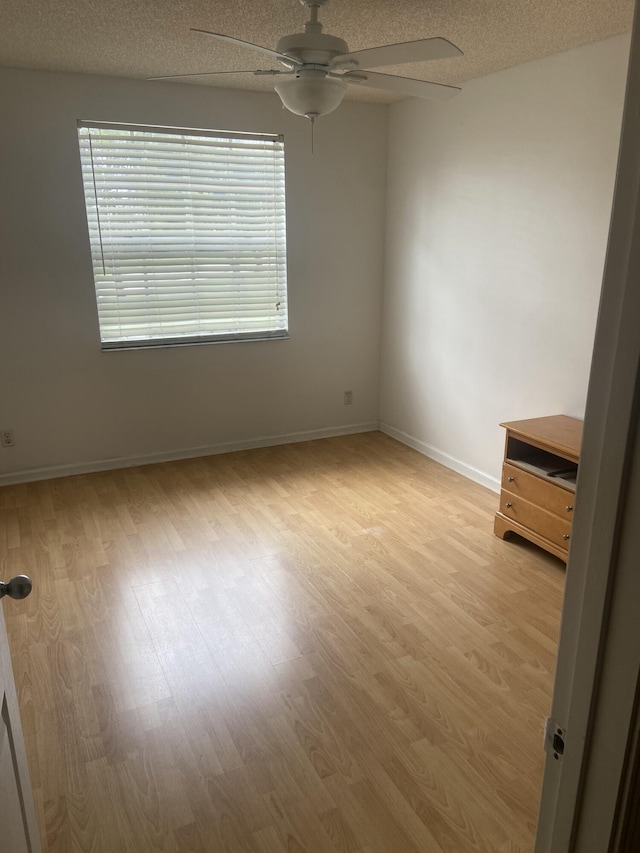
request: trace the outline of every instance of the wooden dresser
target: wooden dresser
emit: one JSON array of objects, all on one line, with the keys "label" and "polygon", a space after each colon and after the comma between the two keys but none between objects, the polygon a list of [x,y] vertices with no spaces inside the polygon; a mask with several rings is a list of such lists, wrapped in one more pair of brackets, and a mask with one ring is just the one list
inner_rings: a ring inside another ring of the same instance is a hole
[{"label": "wooden dresser", "polygon": [[506,437],[499,509],[495,517],[494,532],[503,539],[510,532],[517,533],[566,561],[570,542],[583,421],[560,415],[504,423],[500,425],[506,429]]}]

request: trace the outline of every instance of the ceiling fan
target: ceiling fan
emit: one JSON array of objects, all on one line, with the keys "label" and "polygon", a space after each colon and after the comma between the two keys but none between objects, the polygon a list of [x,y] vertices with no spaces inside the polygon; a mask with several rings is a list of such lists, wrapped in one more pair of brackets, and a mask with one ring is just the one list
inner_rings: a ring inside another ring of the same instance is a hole
[{"label": "ceiling fan", "polygon": [[309,7],[310,17],[304,26],[304,32],[283,36],[274,50],[219,33],[193,28],[192,32],[200,33],[262,53],[281,63],[288,70],[270,70],[206,72],[191,74],[169,75],[147,78],[151,80],[184,78],[230,73],[250,74],[277,78],[274,87],[285,108],[312,121],[335,110],[343,100],[348,84],[355,84],[431,100],[443,100],[456,95],[461,90],[457,87],[370,71],[369,68],[457,57],[463,54],[455,45],[443,38],[432,38],[377,47],[350,53],[346,42],[339,38],[322,32],[323,26],[318,20],[318,10],[329,0],[299,0],[303,5]]}]

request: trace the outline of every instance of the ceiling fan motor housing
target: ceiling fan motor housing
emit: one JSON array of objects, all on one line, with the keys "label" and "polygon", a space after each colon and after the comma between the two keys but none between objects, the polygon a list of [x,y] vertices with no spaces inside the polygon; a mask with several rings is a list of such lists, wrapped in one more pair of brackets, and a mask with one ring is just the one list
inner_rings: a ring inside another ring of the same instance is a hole
[{"label": "ceiling fan motor housing", "polygon": [[319,32],[305,32],[297,33],[282,37],[278,42],[276,48],[277,52],[294,58],[306,63],[329,65],[334,57],[348,53],[348,44],[340,38]]}]

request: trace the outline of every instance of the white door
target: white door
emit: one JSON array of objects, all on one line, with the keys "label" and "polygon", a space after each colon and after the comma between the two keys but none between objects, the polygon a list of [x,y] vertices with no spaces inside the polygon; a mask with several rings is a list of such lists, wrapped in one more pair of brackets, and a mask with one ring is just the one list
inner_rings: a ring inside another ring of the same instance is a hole
[{"label": "white door", "polygon": [[631,752],[640,665],[640,319],[640,1],[636,0],[636,16],[633,30],[617,178],[585,418],[577,500],[567,572],[565,598],[551,716],[554,724],[565,732],[564,755],[550,755],[546,760],[535,853],[602,853],[619,849],[618,829],[625,792],[626,758]]},{"label": "white door", "polygon": [[[3,608],[0,603],[0,849],[9,853],[40,853],[41,849],[27,766],[25,750],[14,681],[5,626]],[[12,597],[23,598],[31,589],[31,582],[22,576],[5,583],[0,583],[0,597],[4,598],[5,606],[12,607]]]}]

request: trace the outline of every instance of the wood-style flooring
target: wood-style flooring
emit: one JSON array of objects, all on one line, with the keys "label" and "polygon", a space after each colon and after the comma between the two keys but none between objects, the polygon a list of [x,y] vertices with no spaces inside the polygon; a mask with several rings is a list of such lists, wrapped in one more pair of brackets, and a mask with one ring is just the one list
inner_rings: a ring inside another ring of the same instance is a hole
[{"label": "wood-style flooring", "polygon": [[0,566],[3,577],[25,571],[35,580],[32,597],[5,607],[43,849],[49,853],[279,853],[416,853],[514,853],[532,850],[543,760],[542,726],[549,709],[564,578],[564,564],[524,541],[504,542],[492,535],[497,496],[379,433],[360,435],[7,487],[0,490]]}]

